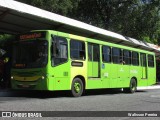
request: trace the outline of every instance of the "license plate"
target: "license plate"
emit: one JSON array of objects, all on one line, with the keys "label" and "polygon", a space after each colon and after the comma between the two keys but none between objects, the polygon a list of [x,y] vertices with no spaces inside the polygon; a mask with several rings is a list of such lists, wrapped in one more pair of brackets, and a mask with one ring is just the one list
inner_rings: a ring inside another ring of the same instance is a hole
[{"label": "license plate", "polygon": [[22,87],[27,88],[30,86],[28,85],[22,85]]}]

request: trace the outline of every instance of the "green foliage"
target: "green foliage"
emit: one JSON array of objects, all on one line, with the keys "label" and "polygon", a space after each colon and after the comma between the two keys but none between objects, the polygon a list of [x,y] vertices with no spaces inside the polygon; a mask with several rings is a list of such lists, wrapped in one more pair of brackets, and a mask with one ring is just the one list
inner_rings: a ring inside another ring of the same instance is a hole
[{"label": "green foliage", "polygon": [[0,36],[0,43],[4,42],[10,38],[12,36],[8,34],[3,34],[1,35]]},{"label": "green foliage", "polygon": [[[149,42],[157,43],[160,36],[159,37],[160,25],[160,11],[159,13],[160,7],[160,1],[158,0],[93,0],[95,1],[89,0],[81,0],[78,7],[77,12],[73,17],[79,20],[84,21],[90,24],[109,30],[120,33],[120,34]],[[89,6],[91,7],[86,7]]]},{"label": "green foliage", "polygon": [[11,45],[12,44],[11,41],[12,43],[14,39],[15,39],[13,35],[6,34],[2,34],[1,36],[0,34],[0,48],[6,48],[6,47]]},{"label": "green foliage", "polygon": [[19,0],[17,1],[23,2],[29,4],[33,6],[39,7],[39,8],[43,9],[56,13],[66,16],[68,13],[72,11],[73,7],[74,6],[76,2],[75,1],[77,0],[29,0],[21,1],[23,0]]}]

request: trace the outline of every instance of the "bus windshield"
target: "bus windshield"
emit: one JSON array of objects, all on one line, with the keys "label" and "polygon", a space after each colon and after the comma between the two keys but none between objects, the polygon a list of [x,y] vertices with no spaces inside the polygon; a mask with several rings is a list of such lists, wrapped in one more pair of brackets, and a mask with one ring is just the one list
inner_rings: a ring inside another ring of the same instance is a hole
[{"label": "bus windshield", "polygon": [[45,67],[47,63],[48,59],[47,60],[48,56],[48,42],[44,40],[33,40],[31,41],[23,41],[14,43],[13,48],[13,60],[12,67],[15,68],[36,68]]}]

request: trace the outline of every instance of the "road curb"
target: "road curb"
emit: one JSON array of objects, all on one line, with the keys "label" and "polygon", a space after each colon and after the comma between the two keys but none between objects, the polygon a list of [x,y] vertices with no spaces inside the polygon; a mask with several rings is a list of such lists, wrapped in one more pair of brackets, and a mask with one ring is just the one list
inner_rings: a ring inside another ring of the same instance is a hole
[{"label": "road curb", "polygon": [[137,90],[141,90],[150,89],[160,89],[160,85],[155,85],[151,86],[141,87],[137,87]]},{"label": "road curb", "polygon": [[[158,84],[150,86],[141,87],[137,87],[137,90],[141,90],[154,89],[160,89],[160,84],[156,85]],[[15,90],[9,89],[0,89],[0,92],[6,92],[13,91]]]}]

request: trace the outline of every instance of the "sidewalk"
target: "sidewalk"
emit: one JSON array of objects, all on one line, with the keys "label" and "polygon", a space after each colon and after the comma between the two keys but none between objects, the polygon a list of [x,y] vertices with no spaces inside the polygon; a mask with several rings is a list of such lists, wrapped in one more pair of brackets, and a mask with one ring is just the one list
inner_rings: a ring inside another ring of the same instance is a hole
[{"label": "sidewalk", "polygon": [[160,89],[160,82],[156,83],[155,85],[143,87],[137,87],[137,90],[141,90],[152,89]]}]

